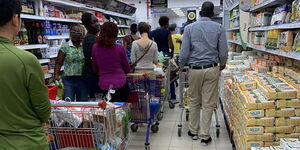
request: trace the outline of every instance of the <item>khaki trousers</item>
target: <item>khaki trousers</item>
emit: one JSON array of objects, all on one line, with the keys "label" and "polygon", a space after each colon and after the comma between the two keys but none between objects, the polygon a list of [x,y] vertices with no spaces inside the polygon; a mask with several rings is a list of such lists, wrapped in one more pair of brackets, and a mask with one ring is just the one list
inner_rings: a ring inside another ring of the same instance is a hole
[{"label": "khaki trousers", "polygon": [[[190,101],[189,106],[190,110],[190,114],[189,129],[193,135],[194,134],[199,135],[201,140],[202,139],[207,140],[210,136],[210,131],[212,116],[217,103],[218,97],[218,86],[219,76],[220,74],[219,67],[211,67],[213,68],[209,68],[201,70],[194,69],[190,69],[188,74],[190,90]],[[200,133],[199,130],[199,121],[200,123]],[[200,115],[201,113],[201,107],[202,109],[202,115]]]}]

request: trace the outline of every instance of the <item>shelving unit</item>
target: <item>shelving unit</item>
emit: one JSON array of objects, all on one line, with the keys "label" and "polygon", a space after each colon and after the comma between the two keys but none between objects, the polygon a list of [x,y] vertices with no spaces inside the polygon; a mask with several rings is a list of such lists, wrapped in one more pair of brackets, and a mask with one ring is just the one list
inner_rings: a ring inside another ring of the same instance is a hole
[{"label": "shelving unit", "polygon": [[20,45],[16,47],[23,50],[34,49],[39,49],[48,48],[48,45],[46,44],[32,44],[28,45]]},{"label": "shelving unit", "polygon": [[81,21],[80,20],[68,19],[64,18],[48,17],[35,15],[21,14],[21,18],[23,19],[38,20],[46,20],[58,22],[74,23],[81,23]]},{"label": "shelving unit", "polygon": [[239,15],[234,16],[233,18],[227,19],[230,21],[234,20],[235,19],[239,18]]},{"label": "shelving unit", "polygon": [[[63,23],[67,24],[76,23],[82,23],[81,20],[70,19],[66,18],[49,17],[43,16],[44,12],[40,11],[45,9],[40,7],[47,3],[56,7],[71,9],[78,11],[85,12],[99,12],[106,15],[118,17],[120,18],[133,20],[135,19],[131,16],[127,15],[106,10],[98,8],[81,3],[70,0],[34,0],[35,2],[35,14],[26,14],[22,13],[20,17],[24,20],[28,21],[35,21],[39,22],[42,21],[49,21],[52,23]],[[23,45],[17,46],[18,48],[23,50],[42,49],[53,50],[51,49],[46,49],[51,47],[48,45],[50,43],[49,40],[66,40],[70,38],[69,35],[46,35],[45,38],[48,44],[40,44],[35,44]],[[47,65],[47,63],[51,62],[51,59],[55,59],[58,55],[45,55],[48,56],[43,59],[39,59],[40,64],[43,65]],[[54,73],[54,70],[49,70],[48,74],[45,74],[45,79],[48,79],[52,77],[51,73]],[[126,28],[127,31],[130,26],[128,25],[123,24],[125,25],[118,25],[119,28]],[[125,36],[126,35],[121,35],[117,37],[120,38],[124,38]]]},{"label": "shelving unit", "polygon": [[265,8],[279,4],[285,1],[283,0],[267,0],[265,1],[260,4],[256,6],[251,8],[250,11],[251,12],[255,12]]},{"label": "shelving unit", "polygon": [[235,28],[230,28],[226,30],[228,31],[236,31],[240,29],[240,27],[233,27]]},{"label": "shelving unit", "polygon": [[50,61],[50,59],[39,59],[40,64],[43,64],[51,62]]},{"label": "shelving unit", "polygon": [[295,22],[293,23],[284,24],[276,25],[267,26],[259,27],[255,27],[249,28],[249,31],[263,31],[277,29],[295,29],[300,28],[300,22]]},{"label": "shelving unit", "polygon": [[228,7],[227,11],[230,11],[239,6],[239,0],[235,2],[232,6]]},{"label": "shelving unit", "polygon": [[69,36],[71,35],[55,35],[53,36],[46,36],[46,39],[50,40],[61,39],[69,39],[70,37]]}]

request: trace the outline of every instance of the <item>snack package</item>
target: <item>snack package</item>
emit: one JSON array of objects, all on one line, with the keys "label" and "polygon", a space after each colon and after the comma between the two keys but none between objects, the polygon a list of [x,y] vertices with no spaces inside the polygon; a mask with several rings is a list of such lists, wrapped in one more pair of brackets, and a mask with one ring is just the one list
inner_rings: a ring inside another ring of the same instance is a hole
[{"label": "snack package", "polygon": [[300,52],[300,32],[297,32],[297,33],[294,39],[293,50],[299,52]]},{"label": "snack package", "polygon": [[291,21],[295,21],[299,20],[299,16],[300,18],[299,13],[299,8],[300,4],[299,6],[300,2],[299,0],[295,0],[294,2],[293,0],[292,6]]},{"label": "snack package", "polygon": [[287,13],[291,11],[290,7],[286,4],[285,4],[281,6],[276,8],[273,14],[271,21],[271,25],[277,24],[281,24],[285,22],[286,17]]},{"label": "snack package", "polygon": [[281,32],[280,35],[278,42],[279,49],[285,51],[292,51],[293,49],[293,32],[291,31],[287,31],[285,32]]}]

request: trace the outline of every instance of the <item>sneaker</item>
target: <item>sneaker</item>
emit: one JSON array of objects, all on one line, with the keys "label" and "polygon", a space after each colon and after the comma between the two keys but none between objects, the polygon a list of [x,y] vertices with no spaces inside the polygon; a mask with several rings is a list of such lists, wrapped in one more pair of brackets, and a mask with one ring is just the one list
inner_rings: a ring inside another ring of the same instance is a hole
[{"label": "sneaker", "polygon": [[193,134],[189,131],[188,130],[188,135],[192,137],[193,140],[198,140],[198,136],[199,135]]},{"label": "sneaker", "polygon": [[210,136],[209,139],[206,140],[202,139],[201,141],[201,145],[206,146],[212,141],[212,138]]}]

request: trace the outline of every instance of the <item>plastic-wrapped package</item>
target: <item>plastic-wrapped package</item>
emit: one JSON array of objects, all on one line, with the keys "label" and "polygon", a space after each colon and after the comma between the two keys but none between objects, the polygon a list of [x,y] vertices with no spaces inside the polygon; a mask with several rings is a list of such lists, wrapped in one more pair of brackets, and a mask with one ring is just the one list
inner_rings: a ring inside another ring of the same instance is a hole
[{"label": "plastic-wrapped package", "polygon": [[298,32],[295,37],[293,46],[293,50],[299,52],[300,52],[300,32]]},{"label": "plastic-wrapped package", "polygon": [[277,24],[281,24],[285,22],[287,14],[287,13],[291,11],[290,7],[287,5],[285,4],[281,6],[276,8],[273,14],[271,22],[271,25]]}]

